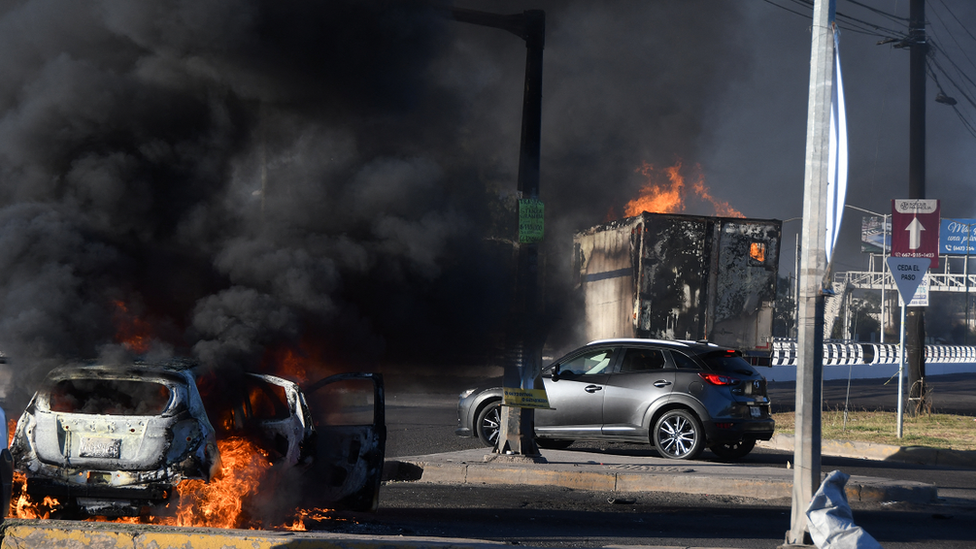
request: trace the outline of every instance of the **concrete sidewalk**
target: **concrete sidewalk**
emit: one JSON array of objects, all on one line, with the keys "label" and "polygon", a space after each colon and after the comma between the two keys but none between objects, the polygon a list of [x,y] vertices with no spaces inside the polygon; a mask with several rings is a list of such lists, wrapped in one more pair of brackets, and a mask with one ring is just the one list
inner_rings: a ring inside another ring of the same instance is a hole
[{"label": "concrete sidewalk", "polygon": [[[487,447],[439,454],[406,457],[386,461],[385,479],[458,484],[513,484],[557,486],[576,489],[623,493],[652,491],[741,496],[761,498],[791,498],[794,471],[788,468],[770,467],[745,467],[731,463],[704,461],[678,461],[656,457],[590,453],[567,450],[541,450],[542,459],[492,454]],[[918,447],[900,447],[866,443],[822,441],[823,455],[976,468],[976,452],[958,452]],[[852,475],[846,486],[849,501],[902,502],[922,503],[935,501],[938,497],[937,488],[931,484]],[[761,446],[768,448],[793,451],[792,437],[778,436]]]}]

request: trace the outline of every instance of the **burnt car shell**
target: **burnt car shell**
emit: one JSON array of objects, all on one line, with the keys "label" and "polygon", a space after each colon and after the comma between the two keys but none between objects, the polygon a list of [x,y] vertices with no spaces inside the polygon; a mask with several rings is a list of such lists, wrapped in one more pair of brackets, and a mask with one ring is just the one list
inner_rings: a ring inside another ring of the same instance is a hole
[{"label": "burnt car shell", "polygon": [[272,463],[280,463],[290,466],[308,462],[311,457],[310,450],[315,438],[315,427],[303,393],[298,384],[278,376],[254,373],[248,373],[244,375],[242,399],[228,411],[228,416],[215,421],[224,424],[216,426],[229,434],[240,434],[251,435],[262,449],[267,452]]},{"label": "burnt car shell", "polygon": [[175,360],[162,363],[136,362],[120,366],[98,365],[74,365],[54,369],[32,399],[18,422],[11,448],[16,469],[26,476],[26,491],[36,502],[46,496],[57,498],[66,508],[92,515],[127,516],[145,514],[153,507],[167,502],[179,481],[192,478],[208,480],[219,472],[220,462],[213,428],[206,413],[196,385],[191,362]]}]

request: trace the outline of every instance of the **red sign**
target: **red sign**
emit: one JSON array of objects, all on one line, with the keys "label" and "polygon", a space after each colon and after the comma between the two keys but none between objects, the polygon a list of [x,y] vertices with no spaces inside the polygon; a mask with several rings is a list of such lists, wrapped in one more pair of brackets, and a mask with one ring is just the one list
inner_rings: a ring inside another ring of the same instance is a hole
[{"label": "red sign", "polygon": [[938,254],[940,219],[940,205],[938,200],[914,199],[893,199],[892,204],[891,243],[891,256],[896,257],[919,258],[929,258],[931,268],[938,268]]}]

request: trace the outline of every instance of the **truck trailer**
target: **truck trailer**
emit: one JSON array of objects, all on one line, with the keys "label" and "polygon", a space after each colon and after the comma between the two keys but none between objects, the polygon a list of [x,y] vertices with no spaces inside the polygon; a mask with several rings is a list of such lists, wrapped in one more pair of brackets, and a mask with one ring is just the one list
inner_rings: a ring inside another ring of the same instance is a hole
[{"label": "truck trailer", "polygon": [[768,365],[772,346],[772,329],[782,225],[778,220],[645,213],[593,227],[574,234],[574,257],[577,288],[582,292],[586,340],[625,337],[706,341],[742,350],[753,364]]}]

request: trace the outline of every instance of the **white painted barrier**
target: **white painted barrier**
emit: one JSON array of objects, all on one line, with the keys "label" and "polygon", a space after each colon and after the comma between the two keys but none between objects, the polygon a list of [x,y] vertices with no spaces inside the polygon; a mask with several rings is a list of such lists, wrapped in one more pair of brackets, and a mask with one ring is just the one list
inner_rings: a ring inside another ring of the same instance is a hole
[{"label": "white painted barrier", "polygon": [[[825,342],[823,357],[824,367],[823,380],[887,378],[896,376],[900,359],[898,344]],[[976,373],[976,346],[925,345],[926,354],[925,365],[927,376],[943,375],[961,373]],[[774,340],[770,369],[760,368],[760,372],[770,381],[796,381],[797,345],[794,340],[781,340]]]}]

